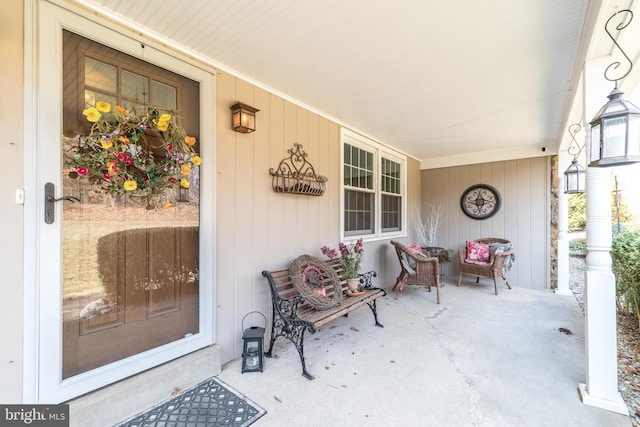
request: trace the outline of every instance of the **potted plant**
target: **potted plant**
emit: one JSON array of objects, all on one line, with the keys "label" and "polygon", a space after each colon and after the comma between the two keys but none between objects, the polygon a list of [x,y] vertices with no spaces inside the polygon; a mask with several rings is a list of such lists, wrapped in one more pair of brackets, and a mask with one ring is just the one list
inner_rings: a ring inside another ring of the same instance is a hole
[{"label": "potted plant", "polygon": [[331,260],[337,259],[339,265],[342,270],[341,275],[347,282],[347,284],[351,292],[358,292],[360,289],[360,282],[358,276],[358,274],[364,252],[362,239],[358,239],[357,241],[348,244],[342,243],[339,244],[338,250],[324,246],[321,248],[321,252]]}]

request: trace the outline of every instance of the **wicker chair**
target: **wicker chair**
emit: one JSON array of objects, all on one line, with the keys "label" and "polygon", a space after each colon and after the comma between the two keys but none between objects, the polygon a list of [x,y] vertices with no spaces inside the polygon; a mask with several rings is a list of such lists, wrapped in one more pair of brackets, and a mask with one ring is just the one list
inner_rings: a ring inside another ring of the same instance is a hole
[{"label": "wicker chair", "polygon": [[[399,286],[396,296],[396,300],[401,293],[405,285],[417,285],[427,287],[430,293],[432,285],[436,288],[437,302],[440,305],[440,265],[437,257],[431,257],[429,253],[423,250],[423,255],[418,255],[410,251],[407,247],[400,243],[395,241],[390,241],[395,248],[398,259],[401,267],[401,271],[392,290]],[[411,267],[413,263],[408,260],[415,261],[415,268]]]},{"label": "wicker chair", "polygon": [[495,295],[498,295],[497,277],[501,277],[509,289],[512,289],[506,277],[505,261],[509,258],[514,258],[514,245],[508,240],[497,238],[481,238],[474,241],[492,246],[492,244],[509,244],[511,248],[506,251],[494,254],[486,264],[475,264],[464,262],[467,258],[467,250],[466,246],[458,250],[459,260],[459,273],[457,287],[461,284],[462,275],[471,275],[477,277],[476,283],[478,283],[480,278],[488,278],[493,279],[494,283]]}]

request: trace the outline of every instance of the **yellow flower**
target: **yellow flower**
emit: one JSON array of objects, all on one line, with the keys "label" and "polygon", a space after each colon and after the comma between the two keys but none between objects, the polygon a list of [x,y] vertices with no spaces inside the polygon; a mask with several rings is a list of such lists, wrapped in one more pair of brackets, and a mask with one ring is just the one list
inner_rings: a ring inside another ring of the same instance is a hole
[{"label": "yellow flower", "polygon": [[96,122],[100,119],[101,115],[99,111],[94,107],[91,107],[84,110],[83,113],[87,118],[88,121],[92,122]]},{"label": "yellow flower", "polygon": [[123,143],[128,145],[129,143],[130,145],[130,141],[127,137],[123,136],[119,136],[118,140]]},{"label": "yellow flower", "polygon": [[100,112],[105,113],[109,113],[107,112],[111,111],[111,107],[110,103],[101,101],[96,103],[96,109]]},{"label": "yellow flower", "polygon": [[111,140],[107,140],[103,138],[102,138],[100,142],[101,142],[102,148],[107,149],[111,148],[113,145],[112,141]]},{"label": "yellow flower", "polygon": [[196,142],[196,138],[191,136],[185,136],[185,143],[189,145],[190,146],[194,145]]},{"label": "yellow flower", "polygon": [[184,175],[188,175],[191,171],[190,165],[186,164],[182,164],[181,167],[181,174]]},{"label": "yellow flower", "polygon": [[168,121],[162,121],[162,120],[157,122],[157,127],[159,131],[166,131],[168,128]]},{"label": "yellow flower", "polygon": [[167,121],[171,120],[171,115],[166,113],[165,113],[161,115],[158,120],[160,122],[169,122]]},{"label": "yellow flower", "polygon": [[170,209],[174,207],[174,204],[170,202],[166,204],[165,203],[164,209]]},{"label": "yellow flower", "polygon": [[128,180],[124,182],[123,186],[126,191],[132,191],[136,189],[137,189],[137,185],[136,181],[132,180]]},{"label": "yellow flower", "polygon": [[198,166],[202,163],[202,159],[199,156],[195,155],[197,156],[193,156],[192,160],[191,158],[191,162],[194,166]]},{"label": "yellow flower", "polygon": [[189,182],[187,179],[183,178],[180,181],[180,183],[181,187],[185,188],[189,188],[190,183]]}]

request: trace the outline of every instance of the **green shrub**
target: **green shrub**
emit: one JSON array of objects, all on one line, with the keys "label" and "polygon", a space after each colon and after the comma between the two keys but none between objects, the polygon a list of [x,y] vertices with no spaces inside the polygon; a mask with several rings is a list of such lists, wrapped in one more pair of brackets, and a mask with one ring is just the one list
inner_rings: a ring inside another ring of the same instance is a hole
[{"label": "green shrub", "polygon": [[618,309],[622,314],[632,314],[636,320],[640,322],[640,231],[627,229],[619,233],[614,233],[612,237],[612,248],[611,252],[612,260],[612,270],[616,277],[616,298]]},{"label": "green shrub", "polygon": [[584,230],[586,226],[586,193],[579,193],[577,194],[570,194],[568,198],[568,230]]},{"label": "green shrub", "polygon": [[576,238],[569,241],[569,250],[572,252],[578,253],[583,255],[586,254],[586,239],[584,238]]}]

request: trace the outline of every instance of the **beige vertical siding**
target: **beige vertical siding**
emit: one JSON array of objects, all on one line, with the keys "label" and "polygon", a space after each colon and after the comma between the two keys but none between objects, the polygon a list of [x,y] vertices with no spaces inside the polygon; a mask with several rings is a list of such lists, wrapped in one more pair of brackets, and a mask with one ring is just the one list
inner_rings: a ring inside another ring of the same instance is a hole
[{"label": "beige vertical siding", "polygon": [[[321,256],[320,249],[323,245],[337,246],[339,237],[340,215],[340,125],[225,73],[219,73],[216,81],[217,136],[217,254],[215,262],[217,290],[216,294],[217,344],[221,346],[223,362],[238,357],[242,354],[242,317],[253,310],[262,311],[269,319],[271,310],[268,286],[260,272],[285,267],[299,255],[306,254]],[[296,141],[301,144],[316,172],[329,178],[325,193],[322,197],[273,193],[269,168],[276,168]],[[376,270],[379,275],[376,285],[391,287],[399,270],[388,240],[366,243],[363,270]],[[247,135],[235,132],[231,129],[230,106],[238,100],[258,108],[256,131]],[[409,207],[419,206],[420,188],[419,162],[408,159],[408,191]]]},{"label": "beige vertical siding", "polygon": [[[217,248],[216,271],[217,291],[216,295],[217,343],[221,348],[223,362],[241,356],[242,317],[253,310],[261,311],[269,320],[271,312],[269,290],[261,271],[282,268],[302,254],[321,256],[320,247],[324,245],[336,246],[339,240],[340,154],[340,125],[225,73],[219,73],[217,77]],[[273,193],[269,168],[276,168],[295,142],[302,144],[316,173],[329,177],[325,193],[322,197]],[[388,240],[366,243],[363,270],[376,270],[379,275],[375,284],[384,287],[391,287],[399,270]],[[258,108],[256,131],[249,134],[235,133],[230,126],[230,106],[236,101],[241,101]],[[420,188],[419,162],[408,158],[408,194],[409,206],[419,206]]]},{"label": "beige vertical siding", "polygon": [[[499,237],[508,239],[516,244],[517,258],[515,266],[509,274],[510,281],[514,286],[537,288],[550,288],[549,278],[550,270],[550,203],[549,162],[547,156],[534,158],[425,170],[421,171],[421,200],[423,213],[429,204],[441,205],[445,218],[441,231],[441,246],[455,250],[453,262],[442,267],[446,275],[457,276],[457,249],[465,244],[465,240],[471,240],[483,237]],[[485,220],[473,220],[463,214],[460,207],[460,196],[465,189],[472,185],[482,183],[492,185],[501,193],[502,205],[496,216]]]}]

